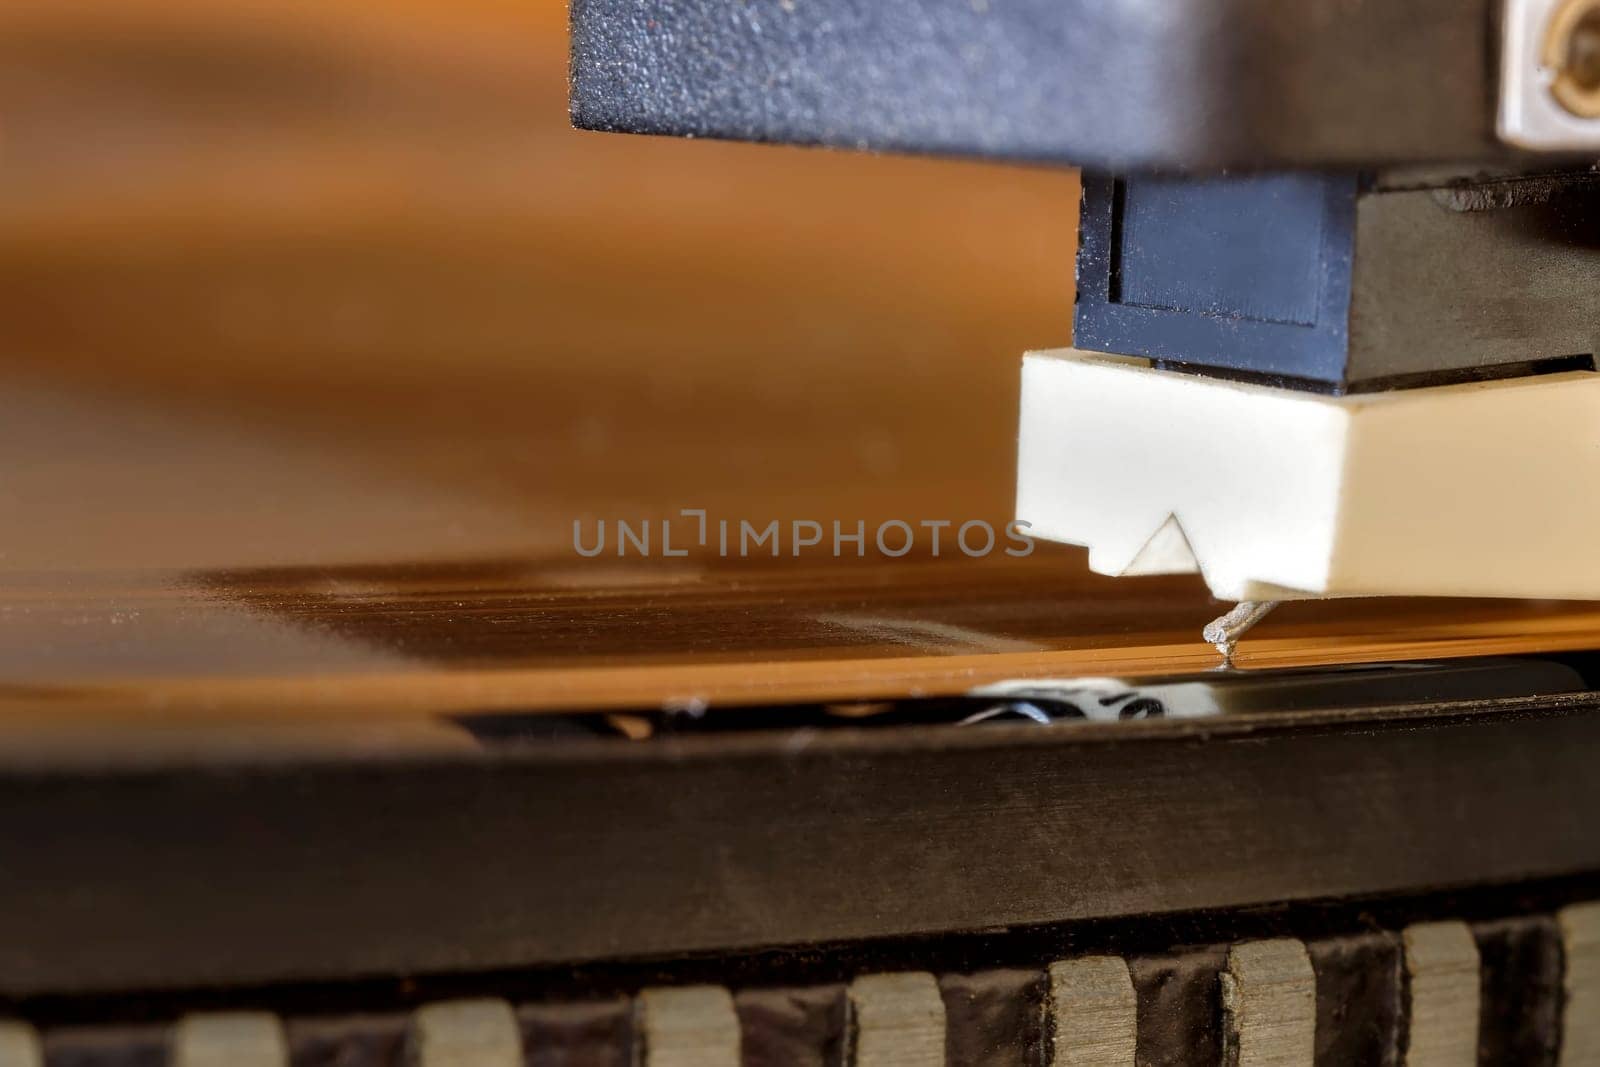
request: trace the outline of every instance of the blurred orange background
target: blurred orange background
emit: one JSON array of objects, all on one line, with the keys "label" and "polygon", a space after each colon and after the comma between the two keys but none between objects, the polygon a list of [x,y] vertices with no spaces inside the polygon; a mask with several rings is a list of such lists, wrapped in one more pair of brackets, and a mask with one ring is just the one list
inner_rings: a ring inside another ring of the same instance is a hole
[{"label": "blurred orange background", "polygon": [[[0,702],[13,722],[81,700],[137,715],[258,704],[275,716],[290,708],[651,706],[680,698],[807,699],[963,691],[984,678],[1201,669],[1217,662],[1198,630],[1219,608],[1196,577],[1103,580],[1085,574],[1080,550],[1042,545],[1030,559],[678,561],[576,559],[572,522],[666,519],[691,506],[731,519],[865,522],[1011,518],[1020,353],[1069,342],[1078,185],[1069,171],[580,133],[567,126],[565,11],[559,4],[496,0],[7,0],[0,8]],[[1597,622],[1586,605],[1383,601],[1295,605],[1276,613],[1244,657],[1263,665],[1593,646]]]},{"label": "blurred orange background", "polygon": [[566,554],[574,518],[646,518],[700,505],[737,519],[1010,518],[1020,352],[1068,343],[1078,186],[1072,172],[574,132],[567,124],[565,7],[519,0],[9,0],[0,10],[0,437],[8,467],[0,486],[0,566],[12,571],[227,567]]}]

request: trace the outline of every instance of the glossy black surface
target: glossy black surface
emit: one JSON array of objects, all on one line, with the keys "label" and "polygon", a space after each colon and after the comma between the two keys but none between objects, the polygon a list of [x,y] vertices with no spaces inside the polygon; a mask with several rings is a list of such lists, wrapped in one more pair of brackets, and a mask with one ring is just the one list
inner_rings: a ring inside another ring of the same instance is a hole
[{"label": "glossy black surface", "polygon": [[1140,0],[1023,0],[1006,3],[822,0],[810,3],[758,2],[731,9],[719,0],[578,0],[572,6],[572,114],[582,128],[1060,161],[1112,170],[1300,166],[1366,166],[1387,162],[1473,162],[1506,155],[1493,136],[1491,20],[1487,0],[1401,0],[1357,5],[1331,0],[1170,0],[1154,8]]}]

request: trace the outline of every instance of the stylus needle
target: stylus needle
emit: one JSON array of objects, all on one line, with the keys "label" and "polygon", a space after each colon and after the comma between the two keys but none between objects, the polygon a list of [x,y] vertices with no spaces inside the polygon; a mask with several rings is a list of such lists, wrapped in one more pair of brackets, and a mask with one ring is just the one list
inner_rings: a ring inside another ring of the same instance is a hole
[{"label": "stylus needle", "polygon": [[1279,601],[1241,601],[1230,610],[1205,626],[1202,632],[1203,639],[1213,644],[1222,657],[1224,667],[1231,667],[1233,654],[1239,641],[1244,635],[1278,606]]}]

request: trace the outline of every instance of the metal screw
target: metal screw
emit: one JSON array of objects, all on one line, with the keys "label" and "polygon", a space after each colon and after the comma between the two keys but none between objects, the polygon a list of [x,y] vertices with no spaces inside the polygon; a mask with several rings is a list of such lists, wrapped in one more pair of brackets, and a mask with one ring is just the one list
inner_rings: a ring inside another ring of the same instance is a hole
[{"label": "metal screw", "polygon": [[1555,11],[1547,32],[1543,52],[1543,62],[1555,75],[1549,89],[1556,101],[1571,114],[1586,119],[1600,118],[1600,0],[1569,0]]}]

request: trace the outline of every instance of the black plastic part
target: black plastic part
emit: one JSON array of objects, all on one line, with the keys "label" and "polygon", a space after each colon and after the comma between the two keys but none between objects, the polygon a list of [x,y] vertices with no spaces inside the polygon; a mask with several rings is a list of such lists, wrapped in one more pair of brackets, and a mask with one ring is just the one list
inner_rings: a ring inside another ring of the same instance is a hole
[{"label": "black plastic part", "polygon": [[1556,920],[1550,916],[1530,916],[1490,920],[1472,925],[1481,963],[1479,1062],[1485,1064],[1516,1064],[1520,1067],[1556,1067],[1560,1042],[1564,967],[1563,940]]},{"label": "black plastic part", "polygon": [[742,1067],[834,1067],[842,1062],[848,1011],[845,986],[837,984],[795,988],[763,988],[743,990],[734,995],[740,1025]]},{"label": "black plastic part", "polygon": [[347,1015],[328,1018],[313,1016],[291,1020],[285,1028],[291,1063],[296,1067],[385,1067],[404,1062],[407,1050],[409,1017],[402,1013],[392,1013]]},{"label": "black plastic part", "polygon": [[[1140,930],[1161,914],[1450,889],[1600,871],[1600,847],[1590,815],[1600,804],[1592,754],[1600,744],[1600,698],[1584,693],[1438,705],[1037,727],[846,729],[667,739],[652,744],[578,739],[526,750],[292,765],[245,760],[40,768],[0,775],[0,835],[25,862],[0,866],[0,993],[18,998],[466,973],[748,952],[1140,916]],[[1069,947],[1029,937],[1036,960]]]},{"label": "black plastic part", "polygon": [[1587,170],[1484,179],[1319,173],[1283,173],[1194,179],[1090,176],[1084,178],[1075,329],[1079,349],[1148,357],[1159,365],[1335,393],[1427,386],[1593,367],[1600,327],[1590,309],[1600,283],[1600,180]]},{"label": "black plastic part", "polygon": [[1242,178],[1117,180],[1085,176],[1074,334],[1076,347],[1325,383],[1344,383],[1348,358],[1348,323],[1358,181],[1354,175],[1278,174]]},{"label": "black plastic part", "polygon": [[591,129],[1057,161],[1120,171],[1281,167],[1360,168],[1411,162],[1471,163],[1508,157],[1494,135],[1495,32],[1492,0],[1159,0],[608,0],[572,0],[571,105],[574,124]]},{"label": "black plastic part", "polygon": [[1030,969],[998,969],[940,976],[939,983],[947,1021],[946,1063],[975,1067],[1038,1067],[1045,1062],[1047,1043],[1045,1031],[1045,1005],[1048,981],[1045,971]]},{"label": "black plastic part", "polygon": [[637,1052],[632,1001],[625,996],[605,1000],[575,1003],[537,1003],[520,1005],[516,1012],[524,1053],[525,1067],[630,1067],[641,1060]]},{"label": "black plastic part", "polygon": [[1316,980],[1317,1011],[1314,1064],[1318,1067],[1344,1067],[1351,1064],[1392,1067],[1399,1064],[1405,1014],[1403,951],[1400,936],[1392,931],[1374,931],[1310,940],[1306,944]]},{"label": "black plastic part", "polygon": [[[170,1060],[170,1028],[163,1025],[96,1026],[64,1026],[49,1032],[43,1042],[44,1067],[168,1067]],[[353,1067],[368,1067],[356,1059]]]},{"label": "black plastic part", "polygon": [[1142,1067],[1185,1067],[1222,1062],[1224,1047],[1222,1023],[1223,1014],[1220,976],[1227,963],[1227,946],[1205,946],[1179,950],[1167,955],[1131,958],[1128,962],[1137,1000],[1136,1062]]}]

